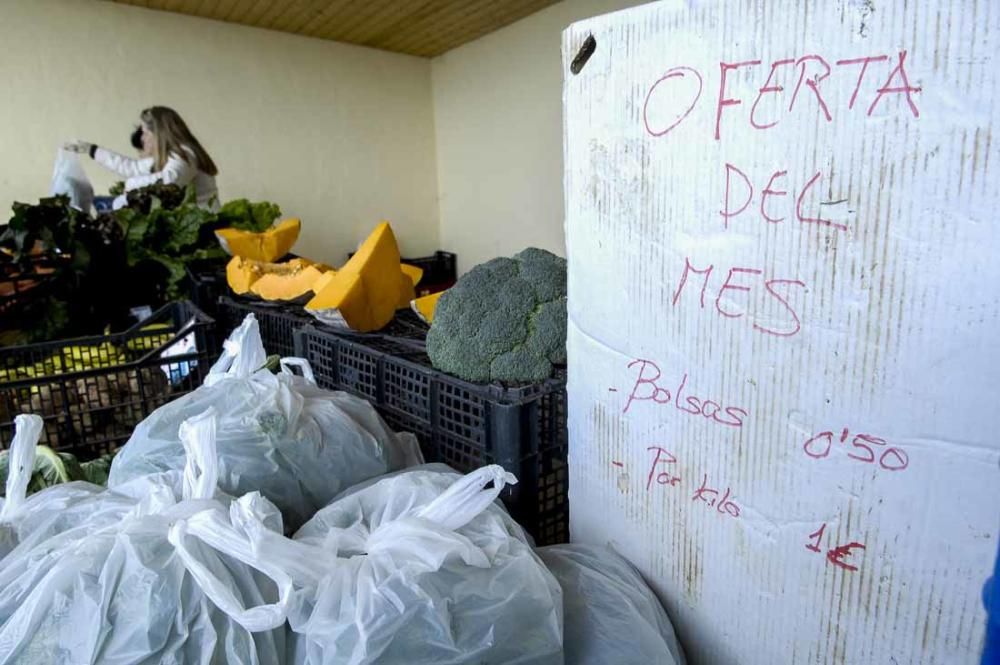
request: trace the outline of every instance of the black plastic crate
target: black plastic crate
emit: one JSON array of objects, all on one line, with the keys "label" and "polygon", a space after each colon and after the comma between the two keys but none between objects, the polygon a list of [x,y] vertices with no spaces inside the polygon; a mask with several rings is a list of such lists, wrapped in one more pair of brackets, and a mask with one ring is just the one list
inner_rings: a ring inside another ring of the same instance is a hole
[{"label": "black plastic crate", "polygon": [[[280,303],[223,296],[218,299],[217,314],[220,330],[230,330],[238,326],[249,313],[254,313],[258,321],[265,349],[268,354],[275,354],[285,357],[296,355],[294,333],[304,325],[311,324],[325,330],[334,330],[319,322],[306,312],[302,304]],[[421,349],[429,327],[410,309],[397,310],[394,319],[381,330],[373,333],[363,333],[337,329],[338,335],[359,341],[388,338],[404,343],[413,343]]]},{"label": "black plastic crate", "polygon": [[230,331],[238,326],[249,313],[254,313],[258,322],[262,339],[266,353],[287,357],[296,355],[294,334],[296,330],[314,320],[300,305],[262,301],[254,301],[227,296],[221,296],[218,301],[217,315],[221,331]]},{"label": "black plastic crate", "polygon": [[419,438],[426,461],[445,462],[463,473],[496,462],[518,476],[518,484],[505,488],[502,497],[512,515],[533,535],[540,546],[568,541],[568,494],[566,384],[564,371],[548,381],[514,388],[493,384],[478,384],[464,381],[433,369],[419,342],[374,335],[361,339],[315,325],[304,326],[296,334],[297,354],[310,362],[320,386],[345,391],[369,400],[393,429],[412,432]]},{"label": "black plastic crate", "polygon": [[418,296],[427,295],[445,290],[454,285],[457,279],[457,259],[454,253],[438,251],[433,256],[419,258],[401,259],[402,262],[419,267],[423,270],[423,275],[416,289]]},{"label": "black plastic crate", "polygon": [[228,286],[226,278],[226,267],[227,259],[204,259],[188,262],[185,267],[190,299],[197,307],[210,316],[217,317],[218,313],[218,303],[220,296],[228,292]]},{"label": "black plastic crate", "polygon": [[429,329],[428,325],[410,308],[404,308],[396,311],[393,319],[383,328],[375,332],[363,333],[352,331],[347,329],[333,328],[314,319],[311,322],[315,327],[333,332],[341,336],[361,341],[375,339],[388,339],[411,345],[416,342],[418,348],[422,349]]},{"label": "black plastic crate", "polygon": [[[400,262],[421,268],[423,272],[422,278],[416,287],[417,296],[422,296],[443,291],[454,285],[457,279],[457,258],[454,253],[437,250],[433,256],[412,258],[401,258]],[[348,258],[353,257],[354,253],[348,253]]]},{"label": "black plastic crate", "polygon": [[219,344],[214,320],[187,301],[171,303],[123,332],[4,348],[0,358],[0,446],[8,445],[13,435],[13,420],[19,413],[30,413],[43,417],[45,425],[40,443],[88,459],[114,450],[128,439],[137,424],[159,406],[199,386],[218,355]]}]

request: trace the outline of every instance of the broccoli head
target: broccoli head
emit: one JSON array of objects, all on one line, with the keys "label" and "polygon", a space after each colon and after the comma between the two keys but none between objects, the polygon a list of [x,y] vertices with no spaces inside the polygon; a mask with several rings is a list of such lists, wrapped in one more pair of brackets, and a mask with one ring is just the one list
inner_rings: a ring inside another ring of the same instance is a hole
[{"label": "broccoli head", "polygon": [[436,306],[432,325],[426,339],[427,354],[435,368],[470,381],[500,381],[511,382],[540,381],[550,376],[553,364],[566,363],[567,284],[565,259],[539,248],[529,248],[511,258],[498,258],[476,266],[440,297]]}]

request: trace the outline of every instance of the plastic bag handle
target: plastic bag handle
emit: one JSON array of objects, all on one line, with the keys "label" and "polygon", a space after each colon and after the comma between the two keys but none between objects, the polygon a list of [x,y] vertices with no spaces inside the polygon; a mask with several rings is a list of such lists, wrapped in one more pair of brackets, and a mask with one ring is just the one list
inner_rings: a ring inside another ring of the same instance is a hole
[{"label": "plastic bag handle", "polygon": [[[201,590],[219,609],[248,631],[256,632],[276,629],[285,623],[290,605],[293,588],[292,578],[280,568],[256,553],[253,545],[244,533],[234,528],[230,521],[222,517],[218,508],[193,514],[190,518],[176,522],[170,528],[167,536],[188,572],[192,575]],[[279,596],[277,602],[247,608],[233,592],[229,584],[220,580],[194,554],[184,542],[187,536],[196,537],[213,549],[229,556],[261,572],[275,583]]]},{"label": "plastic bag handle", "polygon": [[[517,478],[498,465],[489,465],[472,472],[459,479],[433,501],[416,511],[414,515],[453,530],[459,529],[487,509],[499,496],[506,484],[517,484]],[[484,489],[487,484],[492,481],[494,485],[492,489]]]},{"label": "plastic bag handle", "polygon": [[185,500],[212,499],[216,494],[219,470],[219,463],[216,442],[217,417],[215,408],[210,406],[207,410],[182,422],[179,428],[179,437],[186,453],[186,461],[183,473],[183,484],[182,495]]},{"label": "plastic bag handle", "polygon": [[205,385],[212,385],[227,377],[246,378],[252,375],[265,364],[267,359],[260,333],[259,326],[254,314],[250,312],[239,326],[234,330],[223,344],[223,351],[218,360],[213,365],[205,379]]},{"label": "plastic bag handle", "polygon": [[232,522],[241,528],[249,538],[256,556],[265,557],[269,565],[275,566],[289,576],[298,587],[315,588],[326,574],[338,564],[337,559],[332,558],[329,551],[321,547],[287,538],[282,534],[267,528],[259,518],[248,508],[252,503],[251,495],[247,495],[231,505],[230,516]]},{"label": "plastic bag handle", "polygon": [[283,373],[286,374],[294,375],[290,368],[293,367],[298,367],[305,379],[316,386],[315,376],[310,364],[307,359],[296,357],[281,358],[279,362]]},{"label": "plastic bag handle", "polygon": [[6,519],[17,511],[26,500],[27,488],[34,470],[37,444],[44,424],[42,418],[36,415],[21,414],[15,417],[15,434],[10,445],[8,461],[8,475],[6,483],[6,500],[0,510],[0,520]]}]

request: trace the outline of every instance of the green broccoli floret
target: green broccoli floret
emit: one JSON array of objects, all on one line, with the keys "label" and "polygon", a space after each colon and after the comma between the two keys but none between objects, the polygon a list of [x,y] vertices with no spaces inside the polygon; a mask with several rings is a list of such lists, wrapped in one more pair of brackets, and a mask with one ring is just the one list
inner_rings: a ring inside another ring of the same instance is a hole
[{"label": "green broccoli floret", "polygon": [[518,382],[543,380],[551,375],[552,365],[566,362],[566,260],[542,249],[529,248],[511,258],[498,258],[476,266],[443,295],[436,305],[433,323],[427,336],[427,352],[434,367],[467,380]]}]

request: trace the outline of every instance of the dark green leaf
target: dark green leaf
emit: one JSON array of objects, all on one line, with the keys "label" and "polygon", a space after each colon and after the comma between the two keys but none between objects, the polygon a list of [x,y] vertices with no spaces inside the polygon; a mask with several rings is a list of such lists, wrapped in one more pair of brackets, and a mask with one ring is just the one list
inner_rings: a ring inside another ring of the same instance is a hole
[{"label": "dark green leaf", "polygon": [[[46,445],[37,445],[33,471],[27,489],[29,495],[43,489],[68,482],[85,481],[99,485],[106,486],[111,464],[115,453],[106,454],[94,460],[80,463],[73,454],[54,451]],[[9,463],[9,451],[0,451],[0,478],[7,478]],[[0,495],[6,496],[6,486]]]},{"label": "dark green leaf", "polygon": [[96,459],[80,463],[83,477],[82,479],[94,484],[106,486],[114,456],[114,453],[108,453]]},{"label": "dark green leaf", "polygon": [[246,199],[237,199],[224,204],[219,213],[219,219],[222,226],[257,232],[263,231],[270,227],[281,215],[281,210],[278,205],[268,202],[251,203]]}]

